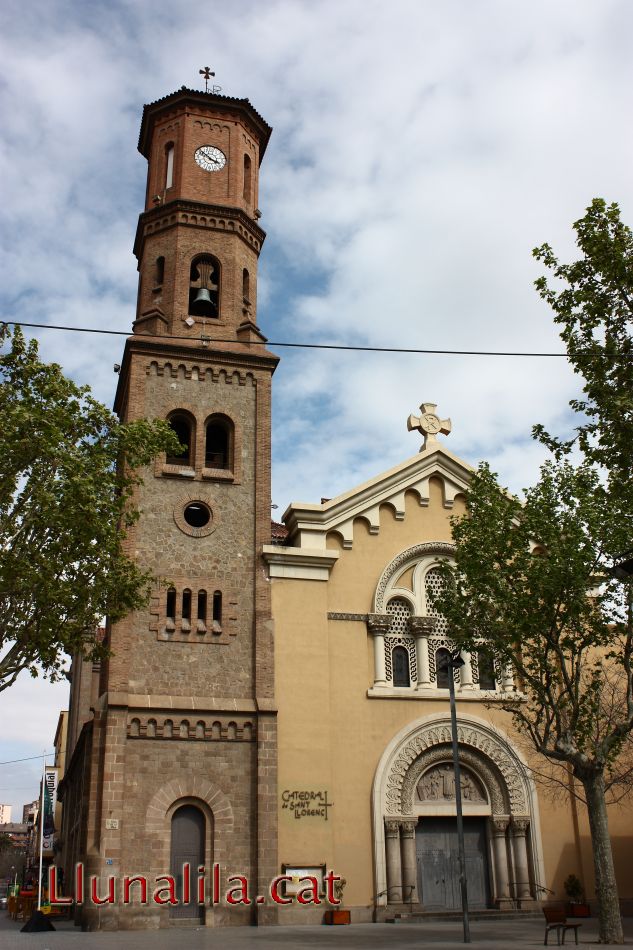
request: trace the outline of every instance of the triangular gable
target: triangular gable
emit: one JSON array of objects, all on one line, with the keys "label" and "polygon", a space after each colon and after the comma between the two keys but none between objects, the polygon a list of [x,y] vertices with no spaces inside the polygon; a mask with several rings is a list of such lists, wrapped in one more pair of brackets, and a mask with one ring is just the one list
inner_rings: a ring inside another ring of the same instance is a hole
[{"label": "triangular gable", "polygon": [[353,523],[356,518],[363,517],[368,521],[370,534],[378,534],[380,527],[380,507],[385,504],[392,505],[396,520],[403,520],[405,513],[405,495],[407,491],[417,491],[421,506],[429,506],[429,482],[432,477],[439,477],[443,483],[443,505],[448,509],[453,507],[455,497],[466,492],[474,469],[436,442],[426,450],[351,490],[321,504],[291,503],[282,518],[289,532],[288,543],[298,548],[314,550],[326,549],[326,533],[336,530],[343,539],[343,548],[351,549],[353,544]]}]

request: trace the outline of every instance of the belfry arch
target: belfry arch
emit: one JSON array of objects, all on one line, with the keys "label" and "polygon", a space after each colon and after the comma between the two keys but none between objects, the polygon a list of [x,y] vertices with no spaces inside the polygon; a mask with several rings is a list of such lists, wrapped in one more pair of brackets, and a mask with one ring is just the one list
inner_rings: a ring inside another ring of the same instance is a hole
[{"label": "belfry arch", "polygon": [[[455,792],[452,765],[450,717],[448,712],[421,718],[407,725],[389,743],[379,761],[374,778],[372,797],[376,908],[402,903],[435,907],[428,886],[429,852],[424,852],[424,834],[441,828],[454,829],[456,822]],[[462,799],[465,824],[479,832],[481,856],[481,898],[487,905],[501,908],[528,907],[538,898],[543,879],[543,862],[537,799],[533,782],[522,758],[504,733],[486,722],[471,715],[460,715],[458,725],[459,756],[462,767]],[[446,864],[445,876],[455,875]],[[433,860],[440,854],[435,850]]]}]

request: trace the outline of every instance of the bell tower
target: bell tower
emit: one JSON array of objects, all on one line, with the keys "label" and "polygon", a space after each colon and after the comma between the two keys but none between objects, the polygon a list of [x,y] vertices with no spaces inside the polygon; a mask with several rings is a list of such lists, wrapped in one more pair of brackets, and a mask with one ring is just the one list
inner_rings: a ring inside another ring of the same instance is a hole
[{"label": "bell tower", "polygon": [[[148,164],[145,208],[140,215],[134,247],[139,273],[138,301],[132,336],[127,339],[114,407],[123,421],[143,417],[168,419],[185,448],[180,454],[158,458],[138,491],[139,519],[127,536],[129,554],[155,578],[150,605],[107,629],[111,656],[102,666],[92,731],[84,844],[74,854],[107,892],[107,876],[172,874],[177,882],[179,905],[144,903],[136,895],[128,905],[83,905],[82,924],[89,929],[153,927],[198,920],[209,925],[274,920],[276,908],[257,900],[278,870],[276,818],[276,713],[273,684],[273,647],[270,595],[262,560],[262,546],[270,542],[270,382],[279,358],[268,351],[256,321],[258,259],[265,236],[258,222],[258,171],[272,130],[248,101],[182,88],[143,109],[139,147]],[[210,889],[213,864],[219,865],[222,895],[231,873],[247,878],[250,902],[226,903],[198,905],[195,894],[200,867]],[[187,861],[192,867],[191,898],[184,901],[182,869]]]},{"label": "bell tower", "polygon": [[259,168],[272,130],[248,101],[183,89],[144,108],[138,150],[149,160],[145,209],[139,221],[134,250],[139,262],[140,278],[135,332],[184,336],[191,339],[209,335],[215,340],[250,340],[255,332],[257,261],[266,233],[259,227],[258,192]]}]

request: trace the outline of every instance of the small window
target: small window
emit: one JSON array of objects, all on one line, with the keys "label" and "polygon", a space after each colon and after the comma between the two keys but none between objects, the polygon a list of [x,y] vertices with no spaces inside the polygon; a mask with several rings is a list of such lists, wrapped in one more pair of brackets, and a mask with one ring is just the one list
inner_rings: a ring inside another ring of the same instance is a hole
[{"label": "small window", "polygon": [[189,305],[188,312],[194,316],[217,318],[219,314],[219,282],[220,270],[219,263],[213,258],[209,256],[195,258],[191,265],[190,272]]},{"label": "small window", "polygon": [[188,589],[184,589],[182,595],[182,618],[187,620],[191,620],[191,591]]},{"label": "small window", "polygon": [[188,416],[183,413],[173,413],[168,420],[169,424],[175,433],[179,441],[184,447],[179,453],[168,454],[166,460],[167,464],[189,466],[192,464],[193,453],[192,449],[193,443],[193,427],[192,422]]},{"label": "small window", "polygon": [[205,444],[205,464],[206,468],[225,469],[230,469],[231,428],[228,420],[214,418],[207,422]]},{"label": "small window", "polygon": [[393,683],[394,687],[410,687],[409,657],[408,649],[398,646],[393,649],[392,657],[393,669]]},{"label": "small window", "polygon": [[165,259],[163,256],[159,256],[156,260],[155,267],[155,286],[162,286],[164,281]]},{"label": "small window", "polygon": [[435,657],[436,667],[436,684],[438,688],[449,689],[449,677],[453,672],[452,668],[447,665],[451,659],[451,654],[449,650],[445,648],[441,648],[436,651]]},{"label": "small window", "polygon": [[172,187],[173,183],[174,152],[174,146],[172,142],[166,146],[166,169],[165,188],[168,189]]},{"label": "small window", "polygon": [[251,201],[251,160],[248,155],[244,155],[244,170],[243,193],[243,198],[247,201]]},{"label": "small window", "polygon": [[175,588],[170,588],[167,590],[166,609],[166,615],[169,619],[174,620],[176,615],[176,592]]},{"label": "small window", "polygon": [[221,624],[222,620],[222,593],[219,591],[215,591],[213,597],[213,619],[214,623]]},{"label": "small window", "polygon": [[489,650],[482,649],[478,651],[479,687],[483,690],[496,690],[496,676],[493,655]]},{"label": "small window", "polygon": [[249,273],[247,269],[243,269],[242,282],[242,288],[243,298],[246,303],[250,302],[250,282]]},{"label": "small window", "polygon": [[207,613],[207,594],[205,590],[201,590],[198,592],[197,603],[197,619],[206,625]]}]

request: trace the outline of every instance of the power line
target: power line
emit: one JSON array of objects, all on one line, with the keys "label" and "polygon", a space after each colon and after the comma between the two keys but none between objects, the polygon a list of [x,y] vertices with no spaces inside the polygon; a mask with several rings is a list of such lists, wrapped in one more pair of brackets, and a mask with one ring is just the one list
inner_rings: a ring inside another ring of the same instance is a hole
[{"label": "power line", "polygon": [[[567,358],[569,354],[565,352],[490,351],[415,348],[411,347],[394,347],[276,341],[251,341],[248,345],[278,347],[346,351],[431,355],[477,356],[519,357],[540,358],[544,357]],[[57,325],[5,320],[5,324],[22,327],[117,336],[133,336],[131,332],[97,328]],[[161,334],[157,339],[168,340],[198,341],[197,337],[178,335]],[[226,343],[226,340],[202,335],[199,341],[204,345],[215,343]],[[612,354],[627,359],[632,358],[630,353]],[[576,355],[585,351],[578,351]]]},{"label": "power line", "polygon": [[41,753],[39,755],[13,760],[9,760],[4,762],[0,762],[0,766],[38,759],[49,756],[55,755],[55,751],[51,752]]}]

